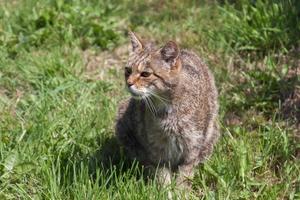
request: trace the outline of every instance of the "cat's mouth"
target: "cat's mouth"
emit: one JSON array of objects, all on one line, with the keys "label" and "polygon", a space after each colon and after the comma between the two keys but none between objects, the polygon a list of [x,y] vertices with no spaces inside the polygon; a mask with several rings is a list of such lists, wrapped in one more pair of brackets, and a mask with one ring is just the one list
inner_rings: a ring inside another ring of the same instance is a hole
[{"label": "cat's mouth", "polygon": [[128,89],[131,94],[133,98],[138,99],[142,99],[144,97],[149,96],[149,94],[145,88],[139,89],[136,88],[135,85],[131,85],[133,86],[129,86]]}]

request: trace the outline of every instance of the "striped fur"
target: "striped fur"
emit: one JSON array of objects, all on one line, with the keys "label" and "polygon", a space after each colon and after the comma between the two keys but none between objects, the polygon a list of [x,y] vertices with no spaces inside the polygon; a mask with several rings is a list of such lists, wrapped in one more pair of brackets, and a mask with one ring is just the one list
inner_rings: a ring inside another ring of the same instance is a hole
[{"label": "striped fur", "polygon": [[[134,33],[130,33],[132,42],[134,48],[129,57],[125,71],[125,78],[127,86],[133,97],[120,102],[116,123],[116,135],[120,142],[124,147],[129,157],[137,159],[145,165],[151,166],[155,166],[159,165],[162,172],[168,177],[175,172],[178,184],[187,183],[187,177],[191,178],[193,175],[193,168],[211,155],[214,146],[219,136],[219,130],[217,122],[218,108],[218,96],[213,77],[207,66],[195,53],[185,50],[180,51],[177,45],[173,42],[168,42],[163,48],[157,48],[152,44],[142,42]],[[137,41],[140,45],[134,44]]]}]

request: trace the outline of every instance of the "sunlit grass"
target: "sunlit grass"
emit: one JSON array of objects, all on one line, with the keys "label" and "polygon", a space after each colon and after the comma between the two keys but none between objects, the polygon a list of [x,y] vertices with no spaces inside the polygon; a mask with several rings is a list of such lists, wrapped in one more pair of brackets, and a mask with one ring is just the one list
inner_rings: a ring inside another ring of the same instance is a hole
[{"label": "sunlit grass", "polygon": [[[157,41],[177,39],[181,47],[195,49],[207,62],[215,75],[220,95],[220,123],[222,130],[222,136],[211,158],[196,169],[191,198],[210,199],[295,199],[300,198],[300,164],[296,154],[300,147],[291,126],[287,125],[280,112],[282,101],[281,93],[292,83],[285,79],[288,64],[284,63],[273,54],[272,45],[268,47],[269,55],[263,58],[258,57],[253,61],[239,52],[237,47],[229,47],[226,41],[212,37],[211,33],[220,25],[220,17],[224,17],[219,11],[221,4],[202,1],[198,4],[192,1],[185,3],[178,1],[174,3],[165,2],[159,7],[157,1],[132,3],[125,1],[123,5],[116,1],[46,1],[26,0],[13,3],[1,2],[0,15],[0,199],[166,199],[169,190],[176,196],[174,188],[160,188],[153,179],[146,179],[147,173],[140,164],[128,162],[114,137],[114,120],[118,102],[127,95],[123,87],[122,65],[114,64],[99,65],[94,69],[93,74],[105,74],[99,78],[91,77],[85,63],[84,50],[88,49],[99,54],[105,50],[113,54],[113,49],[125,43],[127,25],[144,37]],[[284,53],[289,46],[285,46],[275,52]],[[249,42],[241,40],[245,45]],[[170,6],[175,12],[170,12]]]}]

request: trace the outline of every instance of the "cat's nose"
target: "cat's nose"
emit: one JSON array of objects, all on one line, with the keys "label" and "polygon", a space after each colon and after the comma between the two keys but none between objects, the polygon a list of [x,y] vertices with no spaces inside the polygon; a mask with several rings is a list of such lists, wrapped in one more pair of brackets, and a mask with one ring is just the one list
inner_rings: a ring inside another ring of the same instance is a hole
[{"label": "cat's nose", "polygon": [[127,81],[128,88],[129,87],[130,87],[135,84],[134,83],[133,81]]}]

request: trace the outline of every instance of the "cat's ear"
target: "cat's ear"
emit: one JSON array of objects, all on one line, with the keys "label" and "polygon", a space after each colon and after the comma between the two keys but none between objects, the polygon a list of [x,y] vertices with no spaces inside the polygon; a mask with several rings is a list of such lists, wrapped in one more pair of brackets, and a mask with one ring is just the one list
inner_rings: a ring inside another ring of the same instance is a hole
[{"label": "cat's ear", "polygon": [[134,32],[130,31],[129,30],[128,34],[131,41],[132,47],[132,51],[135,52],[143,49],[143,44],[141,40]]},{"label": "cat's ear", "polygon": [[165,44],[165,45],[160,51],[163,60],[164,60],[172,66],[175,66],[177,62],[179,55],[179,50],[178,46],[175,42],[171,41],[170,41]]}]

